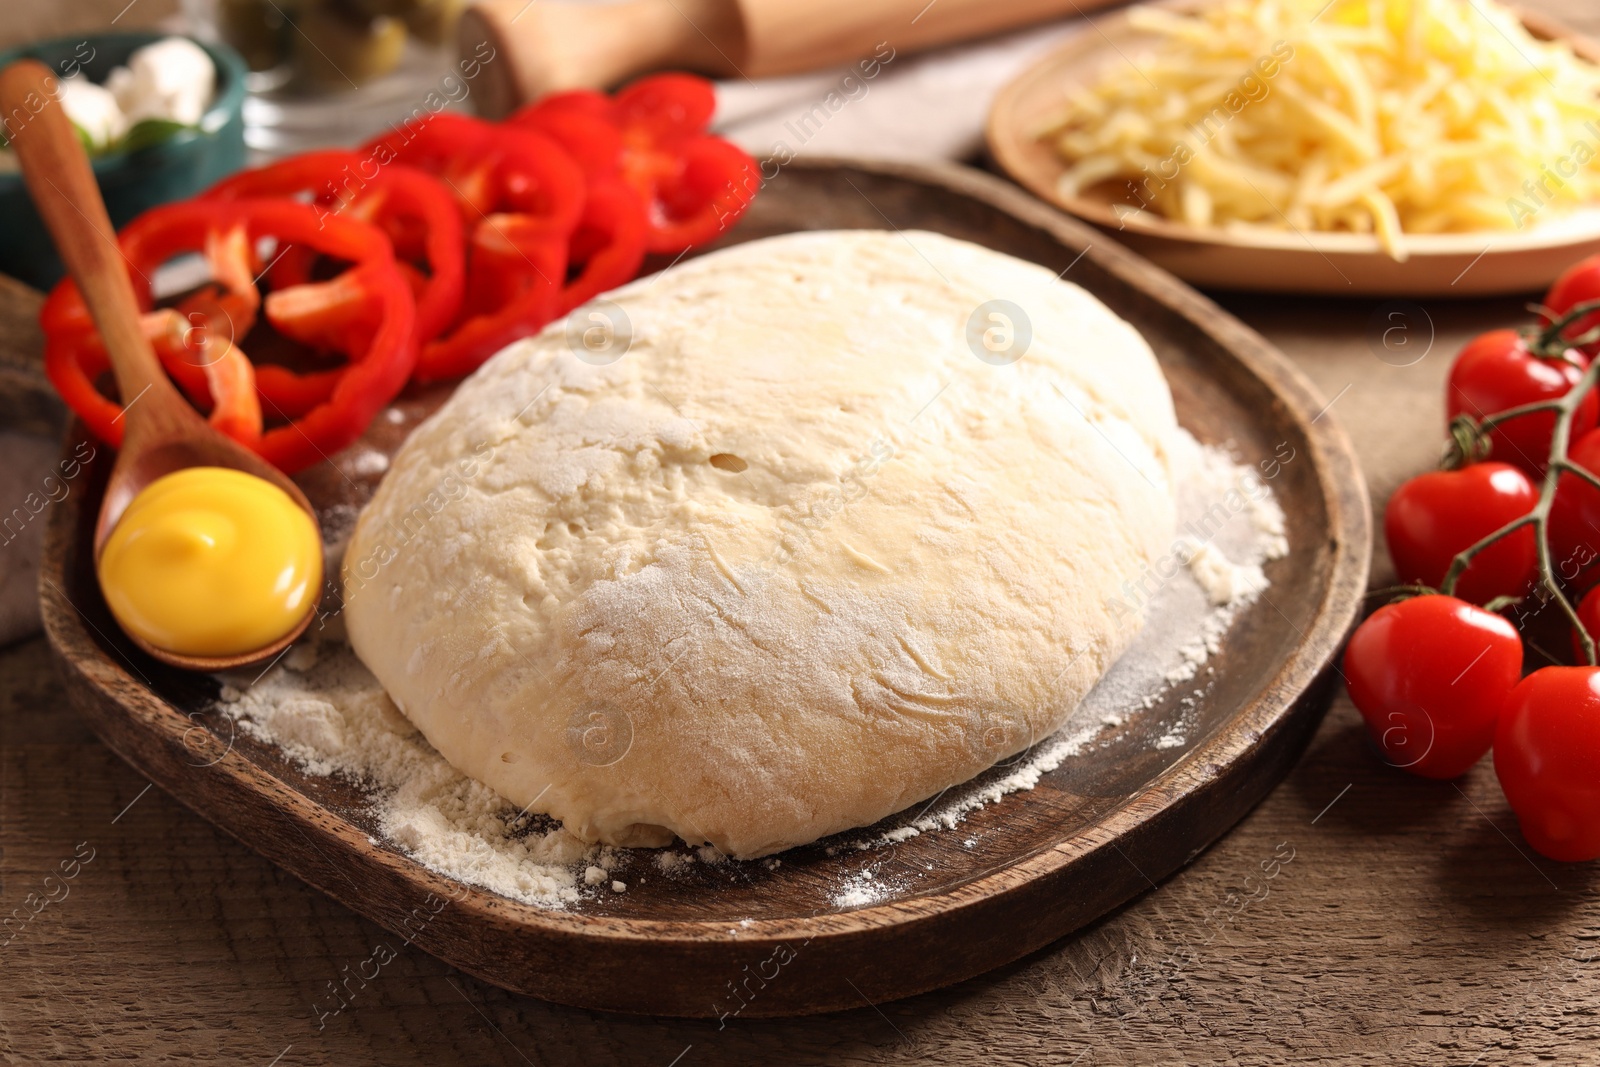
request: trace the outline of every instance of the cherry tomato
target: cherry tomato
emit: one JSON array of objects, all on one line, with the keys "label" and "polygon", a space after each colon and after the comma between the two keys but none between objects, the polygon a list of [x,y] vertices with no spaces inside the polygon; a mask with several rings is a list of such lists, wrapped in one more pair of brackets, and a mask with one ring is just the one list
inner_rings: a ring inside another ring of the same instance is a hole
[{"label": "cherry tomato", "polygon": [[[1530,403],[1558,399],[1568,393],[1581,377],[1589,357],[1570,349],[1571,361],[1538,358],[1529,349],[1526,339],[1514,330],[1497,330],[1480,335],[1463,348],[1452,366],[1447,383],[1447,420],[1463,414],[1478,419]],[[1492,458],[1518,467],[1536,478],[1541,475],[1547,466],[1555,413],[1541,412],[1512,420],[1491,432]],[[1580,404],[1571,429],[1572,440],[1596,426],[1600,416],[1600,398],[1592,391]]]},{"label": "cherry tomato", "polygon": [[[1553,567],[1558,577],[1581,590],[1589,588],[1600,575],[1600,569],[1594,566],[1600,559],[1600,491],[1571,474],[1562,474],[1550,513],[1548,529]],[[1569,448],[1568,459],[1591,472],[1600,473],[1600,428],[1578,437]]]},{"label": "cherry tomato", "polygon": [[1506,699],[1494,738],[1494,766],[1504,793],[1519,818],[1523,836],[1534,849],[1553,860],[1575,862],[1600,858],[1600,669],[1589,667],[1547,667],[1534,672],[1515,687]]},{"label": "cherry tomato", "polygon": [[[1593,255],[1579,262],[1566,270],[1557,280],[1544,298],[1544,305],[1559,316],[1564,314],[1578,304],[1600,299],[1600,255]],[[1567,338],[1576,337],[1600,325],[1600,311],[1585,316],[1564,331]],[[1600,355],[1600,340],[1582,347],[1589,356]]]},{"label": "cherry tomato", "polygon": [[[1538,492],[1523,471],[1505,463],[1485,462],[1455,470],[1427,472],[1402,484],[1388,500],[1384,521],[1389,551],[1400,581],[1439,588],[1455,555],[1506,524],[1529,513],[1538,502]],[[1458,579],[1452,595],[1481,606],[1497,596],[1521,597],[1530,591],[1537,577],[1537,543],[1532,525],[1519,529],[1477,555]]]},{"label": "cherry tomato", "polygon": [[1344,670],[1352,700],[1364,718],[1369,733],[1388,763],[1427,778],[1456,778],[1474,765],[1490,747],[1501,705],[1521,677],[1522,645],[1516,630],[1506,619],[1453,597],[1425,595],[1381,607],[1357,628],[1345,651]]},{"label": "cherry tomato", "polygon": [[[1600,589],[1594,589],[1584,596],[1577,608],[1579,618],[1600,651]],[[1572,636],[1574,659],[1578,665],[1586,664],[1587,658],[1578,635],[1575,631]]]}]

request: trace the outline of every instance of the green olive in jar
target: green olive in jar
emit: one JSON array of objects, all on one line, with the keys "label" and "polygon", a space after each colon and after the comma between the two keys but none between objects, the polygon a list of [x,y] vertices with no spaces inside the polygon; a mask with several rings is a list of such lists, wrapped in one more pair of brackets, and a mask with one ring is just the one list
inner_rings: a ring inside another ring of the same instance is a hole
[{"label": "green olive in jar", "polygon": [[371,18],[388,17],[402,18],[410,15],[426,5],[429,0],[338,0],[339,3],[353,13]]},{"label": "green olive in jar", "polygon": [[408,29],[418,39],[429,44],[441,44],[453,38],[459,18],[466,5],[466,0],[425,0],[413,11],[404,16]]},{"label": "green olive in jar", "polygon": [[281,13],[265,0],[220,0],[218,7],[218,31],[224,41],[240,53],[251,71],[261,71],[273,68],[285,59],[288,51],[286,37],[290,30]]},{"label": "green olive in jar", "polygon": [[295,61],[298,73],[309,83],[325,88],[352,88],[386,74],[397,66],[404,50],[406,31],[403,22],[390,18],[365,19],[353,18],[330,6],[310,6],[295,16]]}]

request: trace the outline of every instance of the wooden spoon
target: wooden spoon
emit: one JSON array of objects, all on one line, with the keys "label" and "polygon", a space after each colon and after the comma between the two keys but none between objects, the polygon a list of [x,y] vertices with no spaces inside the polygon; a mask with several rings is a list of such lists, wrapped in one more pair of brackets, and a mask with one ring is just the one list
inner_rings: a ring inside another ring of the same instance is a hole
[{"label": "wooden spoon", "polygon": [[[97,563],[109,535],[133,498],[153,480],[193,465],[232,468],[256,476],[280,488],[317,523],[316,514],[300,489],[283,473],[209,425],[170,382],[138,323],[139,311],[128,272],[83,147],[57,99],[60,84],[47,66],[32,60],[20,60],[0,71],[0,113],[31,195],[102,336],[121,397],[126,398],[124,439],[104,493],[93,541]],[[303,619],[285,636],[265,647],[237,655],[214,657],[185,656],[152,646],[135,635],[128,636],[153,657],[182,669],[213,672],[259,663],[277,656],[304,631],[317,609],[314,601]]]}]

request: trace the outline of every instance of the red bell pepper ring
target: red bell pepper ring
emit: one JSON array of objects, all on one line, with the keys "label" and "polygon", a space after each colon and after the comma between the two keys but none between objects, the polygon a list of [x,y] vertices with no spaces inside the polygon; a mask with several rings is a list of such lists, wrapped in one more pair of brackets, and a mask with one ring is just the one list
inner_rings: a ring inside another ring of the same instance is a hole
[{"label": "red bell pepper ring", "polygon": [[454,193],[467,225],[467,289],[456,329],[424,345],[415,371],[418,381],[433,381],[468,374],[503,346],[535,333],[555,316],[567,274],[567,242],[583,217],[586,193],[584,173],[556,141],[536,131],[494,125],[464,116],[443,113],[407,124],[368,145],[375,159],[391,158],[436,174]]},{"label": "red bell pepper ring", "polygon": [[[308,193],[319,208],[371,222],[388,234],[401,260],[425,260],[428,274],[415,273],[422,283],[415,288],[417,343],[436,337],[452,324],[459,310],[464,284],[464,231],[452,192],[425,172],[398,163],[380,167],[370,156],[349,149],[309,152],[228,177],[203,194],[207,198],[293,197]],[[311,281],[310,268],[316,257],[309,245],[280,249],[267,277],[278,287]]]},{"label": "red bell pepper ring", "polygon": [[[646,251],[672,256],[715,239],[738,220],[761,185],[755,160],[731,143],[706,133],[716,104],[710,82],[688,74],[670,73],[645,77],[623,88],[612,99],[590,89],[552,94],[515,113],[508,123],[542,131],[563,144],[575,157],[582,158],[588,177],[621,173],[646,204],[649,227]],[[607,124],[618,133],[614,142],[598,128]],[[608,164],[605,153],[614,147],[617,154]]]},{"label": "red bell pepper ring", "polygon": [[648,223],[643,205],[633,189],[618,178],[596,179],[590,187],[583,218],[569,243],[569,263],[581,265],[577,274],[562,290],[555,309],[557,315],[564,315],[602,293],[632,280],[638,273],[645,257]]},{"label": "red bell pepper ring", "polygon": [[[225,339],[192,344],[189,335],[205,333],[204,327],[192,327],[178,310],[169,308],[141,315],[140,326],[161,361],[201,410],[207,410],[213,427],[244,443],[259,440],[262,426],[261,408],[255,393],[252,369],[247,359]],[[94,382],[111,367],[97,332],[57,329],[46,333],[45,372],[67,403],[99,438],[120,446],[122,407],[98,393]]]},{"label": "red bell pepper ring", "polygon": [[557,142],[579,166],[591,186],[596,179],[615,176],[620,171],[623,143],[614,105],[610,98],[595,90],[572,90],[547,95],[515,113],[506,121],[510,125],[537,131]]},{"label": "red bell pepper ring", "polygon": [[567,235],[551,232],[525,216],[507,214],[487,216],[475,230],[469,256],[469,295],[461,325],[454,332],[425,346],[418,358],[416,378],[421,383],[466,375],[503,347],[535,333],[555,316],[567,259]]},{"label": "red bell pepper ring", "polygon": [[534,130],[503,127],[462,115],[445,112],[419,119],[370,142],[364,149],[381,165],[388,158],[433,174],[453,191],[469,229],[491,212],[514,212],[533,216],[552,230],[571,232],[581,215],[584,193],[583,173],[558,143]]},{"label": "red bell pepper ring", "polygon": [[330,399],[345,369],[341,367],[301,374],[293,372],[282,366],[267,364],[255,367],[256,389],[262,403],[280,417],[292,420],[300,417]]},{"label": "red bell pepper ring", "polygon": [[615,104],[604,93],[585,89],[551,93],[513,115],[508,123],[543,133],[561,145],[583,170],[588,189],[584,212],[568,246],[568,266],[582,268],[562,289],[554,313],[562,315],[604,291],[634,278],[643,263],[648,225],[643,200],[620,178],[623,148]]},{"label": "red bell pepper ring", "polygon": [[[273,292],[263,306],[268,319],[286,336],[299,332],[355,345],[324,399],[303,395],[304,412],[268,411],[293,421],[262,431],[260,414],[255,419],[256,438],[242,441],[281,469],[293,473],[352,444],[405,384],[415,363],[414,308],[409,286],[397,268],[386,236],[371,225],[288,199],[192,200],[156,208],[135,219],[119,236],[119,245],[134,274],[147,283],[136,287],[147,333],[154,333],[164,364],[192,394],[203,384],[214,409],[236,414],[240,397],[255,402],[254,374],[237,346],[261,303],[249,262],[241,270],[238,255],[248,255],[265,239],[304,246],[354,266],[337,280],[339,299],[331,301],[296,294],[294,288]],[[98,394],[93,383],[103,369],[104,354],[76,287],[68,279],[52,293],[40,318],[46,333],[46,370],[67,402],[97,436],[116,446],[122,441],[121,406]],[[176,310],[152,311],[148,280],[158,266],[175,256],[204,248],[218,280],[181,305],[193,319]],[[200,351],[202,384],[183,358]],[[326,314],[314,321],[306,305]],[[339,314],[328,313],[322,305],[331,303]]]},{"label": "red bell pepper ring", "polygon": [[644,134],[652,145],[665,145],[707,134],[715,109],[715,90],[707,79],[688,74],[668,72],[640,78],[617,91],[614,101],[617,125],[622,129]]},{"label": "red bell pepper ring", "polygon": [[625,177],[650,203],[650,225],[647,248],[654,253],[674,254],[711,242],[732,226],[749,206],[760,183],[756,165],[749,155],[730,142],[710,136],[693,139],[674,146],[670,151],[654,150],[631,151],[625,155]]},{"label": "red bell pepper ring", "polygon": [[[249,361],[232,342],[252,327],[260,300],[251,275],[254,264],[253,251],[242,226],[232,225],[207,230],[199,244],[217,284],[207,285],[174,309],[150,310],[149,290],[136,288],[142,312],[139,324],[162,364],[209,419],[214,428],[248,445],[261,439],[262,417]],[[41,312],[41,324],[46,334],[45,370],[57,389],[97,436],[120,446],[122,407],[99,394],[93,382],[110,367],[103,345],[76,284],[65,278],[51,293]],[[145,279],[172,253],[186,249],[166,243],[147,226],[129,226],[119,243],[129,264]]]},{"label": "red bell pepper ring", "polygon": [[650,220],[649,252],[672,255],[714,240],[743,214],[760,186],[759,172],[753,159],[734,144],[706,133],[715,107],[714,89],[705,79],[678,73],[666,73],[642,78],[619,90],[615,97],[616,118],[624,140],[622,173],[647,202]]}]

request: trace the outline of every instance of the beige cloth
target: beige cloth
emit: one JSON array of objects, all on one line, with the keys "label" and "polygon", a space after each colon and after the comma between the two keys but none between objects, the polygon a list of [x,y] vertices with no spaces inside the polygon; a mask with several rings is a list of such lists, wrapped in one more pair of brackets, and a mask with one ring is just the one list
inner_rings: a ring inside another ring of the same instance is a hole
[{"label": "beige cloth", "polygon": [[895,53],[892,40],[880,45],[876,55],[890,57],[873,67],[848,66],[799,76],[758,80],[732,79],[718,83],[718,131],[763,160],[782,147],[795,154],[868,156],[877,158],[963,160],[979,155],[988,108],[996,92],[1031,60],[1086,27],[1084,19],[1074,18],[1032,27],[973,43],[912,55]]}]

